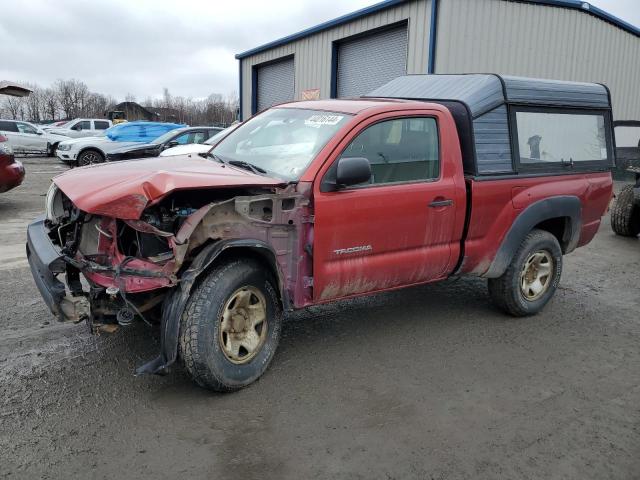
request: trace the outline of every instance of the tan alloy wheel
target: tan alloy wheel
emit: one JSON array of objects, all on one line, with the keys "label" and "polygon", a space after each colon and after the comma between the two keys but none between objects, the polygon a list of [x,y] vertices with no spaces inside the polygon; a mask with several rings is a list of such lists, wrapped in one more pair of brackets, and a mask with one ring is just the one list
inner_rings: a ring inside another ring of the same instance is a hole
[{"label": "tan alloy wheel", "polygon": [[527,259],[522,270],[520,278],[521,292],[525,299],[529,301],[533,301],[541,297],[548,289],[552,280],[554,269],[554,261],[552,255],[545,250],[532,253]]},{"label": "tan alloy wheel", "polygon": [[248,362],[261,350],[267,335],[267,318],[266,299],[260,290],[251,286],[246,286],[235,291],[226,303],[220,321],[219,340],[222,351],[228,360],[237,364],[243,364]]}]

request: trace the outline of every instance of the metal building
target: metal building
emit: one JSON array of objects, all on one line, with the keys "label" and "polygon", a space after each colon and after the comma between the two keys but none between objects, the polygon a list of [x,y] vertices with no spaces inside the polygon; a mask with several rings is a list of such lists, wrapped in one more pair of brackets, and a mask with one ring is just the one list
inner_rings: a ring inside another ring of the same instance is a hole
[{"label": "metal building", "polygon": [[239,54],[240,102],[241,117],[245,119],[257,112],[274,104],[293,100],[358,96],[368,93],[399,75],[419,73],[452,73],[485,72],[553,79],[603,83],[611,89],[614,118],[623,120],[640,119],[640,29],[586,2],[575,0],[388,0]]}]

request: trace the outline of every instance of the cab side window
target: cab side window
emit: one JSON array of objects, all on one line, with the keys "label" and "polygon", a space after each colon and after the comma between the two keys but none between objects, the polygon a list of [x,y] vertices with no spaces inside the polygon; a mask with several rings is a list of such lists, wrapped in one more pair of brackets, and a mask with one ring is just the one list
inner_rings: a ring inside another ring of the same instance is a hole
[{"label": "cab side window", "polygon": [[354,157],[364,157],[370,162],[372,174],[370,184],[384,184],[400,182],[421,181],[437,179],[440,173],[439,146],[437,125],[434,118],[426,117],[416,117],[388,120],[372,125],[359,134],[342,153],[341,158]]},{"label": "cab side window", "polygon": [[94,120],[94,128],[97,130],[105,130],[109,128],[109,123],[106,121],[100,121],[96,120],[95,122]]},{"label": "cab side window", "polygon": [[74,130],[78,130],[76,131],[85,130],[91,130],[91,122],[89,121],[79,121],[70,129]]},{"label": "cab side window", "polygon": [[18,128],[18,129],[21,133],[30,134],[36,134],[38,133],[36,129],[32,126],[26,123],[17,122],[16,124]]},{"label": "cab side window", "polygon": [[0,131],[11,132],[17,132],[19,131],[15,122],[7,121],[1,121],[0,119]]},{"label": "cab side window", "polygon": [[195,132],[193,136],[192,143],[200,144],[204,142],[208,137],[206,132]]},{"label": "cab side window", "polygon": [[193,133],[191,132],[187,132],[173,139],[172,141],[174,141],[181,145],[192,143],[194,142],[192,141]]}]

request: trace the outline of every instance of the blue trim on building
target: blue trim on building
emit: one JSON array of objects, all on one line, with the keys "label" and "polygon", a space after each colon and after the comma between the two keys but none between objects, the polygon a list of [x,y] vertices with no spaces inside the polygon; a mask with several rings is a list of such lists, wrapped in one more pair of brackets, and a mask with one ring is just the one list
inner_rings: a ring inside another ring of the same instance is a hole
[{"label": "blue trim on building", "polygon": [[427,73],[431,74],[435,73],[435,59],[436,53],[437,31],[437,20],[438,0],[431,0],[430,32],[429,33],[428,66]]},{"label": "blue trim on building", "polygon": [[[291,42],[334,27],[389,8],[398,5],[408,0],[386,0],[384,1],[357,11],[337,18],[299,32],[268,43],[236,55],[235,59],[241,59]],[[599,8],[581,0],[507,0],[543,5],[568,8],[585,12],[610,23],[628,32],[640,37],[640,28],[633,25]]]},{"label": "blue trim on building", "polygon": [[239,63],[239,110],[238,119],[239,121],[243,121],[243,84],[242,63],[242,59],[238,59]]},{"label": "blue trim on building", "polygon": [[337,18],[288,36],[238,54],[234,57],[238,59],[247,57],[275,47],[280,46],[330,28],[344,24],[365,16],[387,9],[399,4],[406,2],[408,0],[387,0]]},{"label": "blue trim on building", "polygon": [[572,9],[579,10],[611,23],[628,32],[640,37],[640,28],[630,23],[625,21],[614,15],[587,2],[579,0],[518,0],[521,1],[526,1],[526,3],[530,3],[567,8]]},{"label": "blue trim on building", "polygon": [[337,98],[337,83],[339,46],[337,41],[333,41],[332,45],[330,81],[330,98]]},{"label": "blue trim on building", "polygon": [[254,65],[252,68],[252,74],[251,97],[251,115],[256,114],[258,109],[258,66]]}]

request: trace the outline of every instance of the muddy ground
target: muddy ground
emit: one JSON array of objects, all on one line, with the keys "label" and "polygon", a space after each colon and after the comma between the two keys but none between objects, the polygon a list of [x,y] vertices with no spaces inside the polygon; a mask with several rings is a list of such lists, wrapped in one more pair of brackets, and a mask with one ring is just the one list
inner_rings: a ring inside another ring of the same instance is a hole
[{"label": "muddy ground", "polygon": [[24,255],[25,224],[41,211],[50,177],[66,168],[53,159],[26,159],[26,184],[0,197],[0,420],[0,475],[9,478],[163,478],[474,479],[519,478],[623,479],[640,478],[640,241],[613,236],[607,218],[594,242],[567,257],[560,289],[542,315],[527,319],[508,318],[489,304],[484,281],[465,279],[384,294],[304,311],[288,316],[279,349],[269,371],[253,386],[234,394],[215,394],[196,387],[178,367],[166,377],[133,377],[134,367],[153,356],[158,348],[158,333],[141,324],[111,335],[91,336],[84,325],[59,325],[45,307],[31,278]]}]

